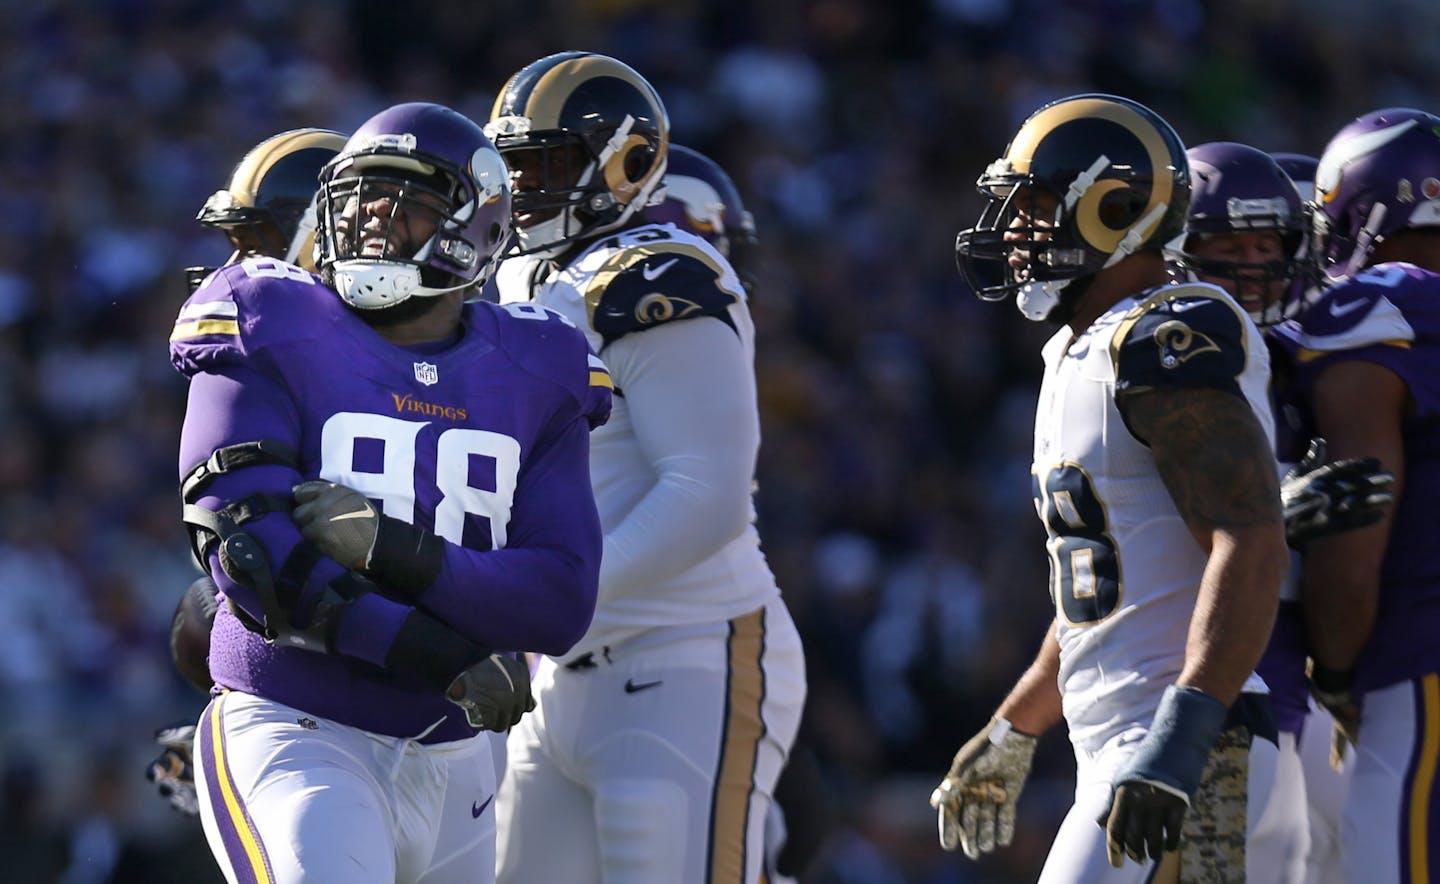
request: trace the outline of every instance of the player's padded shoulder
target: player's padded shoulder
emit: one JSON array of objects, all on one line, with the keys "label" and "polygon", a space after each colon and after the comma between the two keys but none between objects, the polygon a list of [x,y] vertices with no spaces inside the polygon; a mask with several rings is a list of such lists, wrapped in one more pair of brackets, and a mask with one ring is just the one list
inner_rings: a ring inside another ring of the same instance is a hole
[{"label": "player's padded shoulder", "polygon": [[729,264],[700,239],[678,236],[635,244],[610,252],[588,281],[583,292],[592,327],[607,344],[627,334],[642,331],[670,322],[701,317],[715,317],[734,327],[728,308],[744,300],[743,288]]},{"label": "player's padded shoulder", "polygon": [[1217,389],[1243,396],[1239,379],[1253,355],[1248,352],[1250,321],[1237,304],[1219,289],[1202,283],[1163,287],[1136,305],[1119,324],[1111,341],[1117,393],[1162,389]]},{"label": "player's padded shoulder", "polygon": [[353,321],[338,297],[312,273],[277,259],[253,258],[216,270],[187,300],[178,313],[169,341],[171,362],[185,376],[235,365],[249,365],[263,369],[269,357],[281,351],[301,347],[324,336],[338,322]]},{"label": "player's padded shoulder", "polygon": [[491,316],[496,341],[514,361],[531,374],[549,381],[565,391],[586,418],[592,429],[606,423],[611,412],[613,383],[605,364],[591,349],[584,333],[561,313],[532,302],[502,304],[475,302],[470,307]]},{"label": "player's padded shoulder", "polygon": [[1426,328],[1434,335],[1440,335],[1440,276],[1407,264],[1381,264],[1327,289],[1305,311],[1303,317],[1302,358],[1313,358],[1315,354],[1348,350],[1377,345],[1409,346]]}]

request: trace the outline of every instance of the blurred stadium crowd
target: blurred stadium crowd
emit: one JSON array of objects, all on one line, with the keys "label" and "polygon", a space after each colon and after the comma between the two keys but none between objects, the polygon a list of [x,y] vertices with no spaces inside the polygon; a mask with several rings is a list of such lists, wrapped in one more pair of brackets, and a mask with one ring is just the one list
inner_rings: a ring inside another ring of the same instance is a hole
[{"label": "blurred stadium crowd", "polygon": [[758,366],[764,434],[758,496],[763,543],[807,644],[811,696],[802,735],[824,770],[833,832],[807,883],[1032,881],[1072,785],[1066,740],[1047,737],[1021,808],[1017,846],[979,864],[937,850],[927,795],[960,741],[979,728],[1036,647],[1049,616],[1042,532],[1031,511],[1028,461],[1043,328],[968,296],[953,269],[953,234],[977,214],[973,180],[1027,113],[1048,99],[1093,89],[1127,95],[1156,108],[1189,143],[1226,139],[1314,155],[1349,118],[1382,106],[1440,107],[1440,6],[1426,0],[1349,3],[1342,0],[784,0],[433,0],[399,4],[349,0],[59,0],[0,3],[0,560],[0,879],[18,882],[218,881],[197,821],[174,814],[142,778],[156,726],[198,714],[202,703],[171,670],[166,649],[170,609],[194,574],[179,517],[175,456],[186,387],[167,362],[165,337],[184,294],[182,267],[225,260],[224,238],[193,223],[196,211],[250,145],[282,129],[317,125],[347,131],[385,103],[438,100],[483,121],[503,77],[537,56],[561,49],[593,49],[620,57],[652,80],[669,106],[676,141],[708,153],[731,173],[759,223]]}]

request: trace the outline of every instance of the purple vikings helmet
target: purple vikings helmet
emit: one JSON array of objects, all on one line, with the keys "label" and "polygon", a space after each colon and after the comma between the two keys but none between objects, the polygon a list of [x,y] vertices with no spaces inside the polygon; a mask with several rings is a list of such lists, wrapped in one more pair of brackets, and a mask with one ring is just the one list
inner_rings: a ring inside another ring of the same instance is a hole
[{"label": "purple vikings helmet", "polygon": [[449,108],[429,103],[407,103],[391,107],[365,121],[323,173],[317,236],[318,265],[325,278],[347,304],[360,309],[386,308],[417,297],[432,297],[483,285],[492,273],[509,238],[512,221],[509,174],[501,155],[476,123]]},{"label": "purple vikings helmet", "polygon": [[[1186,264],[1199,275],[1232,281],[1235,295],[1259,326],[1271,325],[1283,319],[1284,290],[1301,271],[1306,228],[1303,206],[1295,185],[1270,155],[1247,145],[1231,142],[1213,142],[1192,147],[1188,152],[1191,180],[1191,199],[1181,253]],[[1274,232],[1281,240],[1280,260],[1259,262],[1200,256],[1195,249],[1205,237],[1223,233]]]},{"label": "purple vikings helmet", "polygon": [[[1063,321],[1094,275],[1138,251],[1161,248],[1183,232],[1191,187],[1184,145],[1168,123],[1140,103],[1112,95],[1084,94],[1058,100],[1041,107],[1024,122],[1000,158],[991,163],[977,181],[978,191],[989,201],[975,225],[956,236],[957,263],[962,277],[981,300],[1000,301],[1013,294],[1022,313],[1031,320]],[[1059,202],[1053,218],[1023,226],[1016,219],[1027,191],[1040,191]],[[1012,268],[1007,263],[1011,256],[1025,255],[1024,267]]]},{"label": "purple vikings helmet", "polygon": [[1316,247],[1323,269],[1333,279],[1349,277],[1365,267],[1375,246],[1388,235],[1405,228],[1440,226],[1440,117],[1416,109],[1392,108],[1366,113],[1339,131],[1330,141],[1320,159],[1315,177],[1316,211],[1314,219]]},{"label": "purple vikings helmet", "polygon": [[1289,152],[1273,152],[1271,156],[1291,180],[1299,194],[1306,219],[1306,237],[1299,256],[1300,268],[1285,298],[1284,312],[1287,317],[1297,316],[1318,290],[1323,276],[1319,269],[1313,242],[1315,180],[1318,158],[1304,154]]},{"label": "purple vikings helmet", "polygon": [[672,223],[680,229],[705,239],[730,261],[749,293],[753,288],[753,276],[747,264],[758,238],[752,214],[745,210],[737,189],[731,179],[719,165],[699,152],[671,143],[662,201],[646,210],[647,220],[653,223]]},{"label": "purple vikings helmet", "polygon": [[1314,184],[1319,160],[1315,157],[1293,152],[1272,152],[1271,157],[1292,181],[1303,203],[1311,203],[1315,197]]}]

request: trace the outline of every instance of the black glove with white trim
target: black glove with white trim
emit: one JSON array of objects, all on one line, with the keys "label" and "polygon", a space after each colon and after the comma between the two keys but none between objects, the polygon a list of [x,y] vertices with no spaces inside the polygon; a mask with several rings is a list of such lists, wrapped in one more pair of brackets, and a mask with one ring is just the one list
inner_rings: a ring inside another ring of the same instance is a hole
[{"label": "black glove with white trim", "polygon": [[1313,438],[1305,456],[1282,480],[1281,493],[1287,541],[1293,548],[1299,548],[1312,539],[1367,526],[1379,521],[1393,500],[1394,474],[1384,469],[1376,458],[1351,458],[1325,463],[1326,445],[1324,438]]},{"label": "black glove with white trim", "polygon": [[464,670],[450,685],[446,697],[464,710],[471,727],[498,732],[503,732],[519,723],[524,714],[535,708],[535,701],[532,694],[529,669],[524,660],[508,654],[495,653]]}]

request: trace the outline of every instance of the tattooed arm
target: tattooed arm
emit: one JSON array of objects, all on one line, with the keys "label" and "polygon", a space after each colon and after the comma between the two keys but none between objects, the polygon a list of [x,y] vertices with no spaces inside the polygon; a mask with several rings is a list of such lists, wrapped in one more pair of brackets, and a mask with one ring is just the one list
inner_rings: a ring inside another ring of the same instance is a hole
[{"label": "tattooed arm", "polygon": [[1243,398],[1213,388],[1137,392],[1121,400],[1128,425],[1151,449],[1156,465],[1180,515],[1209,557],[1189,627],[1184,667],[1176,684],[1198,688],[1228,705],[1233,701],[1260,658],[1269,638],[1288,561],[1274,456],[1260,423]]}]

